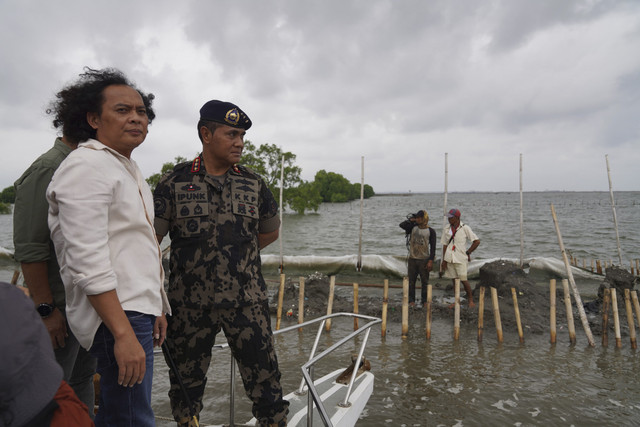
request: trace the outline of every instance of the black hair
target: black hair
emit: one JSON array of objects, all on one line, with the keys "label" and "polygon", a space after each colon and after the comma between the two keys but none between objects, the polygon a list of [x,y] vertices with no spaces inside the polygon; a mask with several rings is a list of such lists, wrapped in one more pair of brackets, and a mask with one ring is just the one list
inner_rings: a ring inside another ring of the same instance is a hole
[{"label": "black hair", "polygon": [[197,126],[198,134],[199,137],[201,142],[204,142],[202,138],[201,131],[200,131],[203,126],[207,128],[213,134],[217,128],[219,124],[216,122],[200,119],[198,122]]},{"label": "black hair", "polygon": [[142,98],[150,124],[155,117],[155,113],[151,105],[155,97],[152,93],[147,94],[136,88],[134,84],[120,71],[114,68],[105,68],[97,71],[86,66],[83,73],[79,75],[79,79],[73,83],[68,85],[56,94],[56,98],[46,110],[47,114],[54,115],[53,124],[54,128],[62,128],[62,134],[73,143],[77,143],[85,141],[96,136],[96,131],[87,123],[87,113],[94,113],[101,114],[104,100],[103,90],[107,87],[113,85],[126,85],[136,90]]}]

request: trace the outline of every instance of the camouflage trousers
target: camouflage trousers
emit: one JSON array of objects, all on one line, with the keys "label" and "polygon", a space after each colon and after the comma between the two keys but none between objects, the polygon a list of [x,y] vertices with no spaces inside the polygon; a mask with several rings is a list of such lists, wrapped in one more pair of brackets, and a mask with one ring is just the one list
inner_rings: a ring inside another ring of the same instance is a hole
[{"label": "camouflage trousers", "polygon": [[[261,425],[286,425],[286,415],[288,411],[288,402],[284,400],[280,380],[281,376],[274,347],[268,307],[266,303],[235,308],[213,309],[207,310],[173,306],[172,315],[168,316],[167,349],[179,372],[193,406],[197,415],[203,409],[202,400],[207,380],[206,376],[212,357],[212,349],[217,334],[223,330],[232,353],[237,362],[246,393],[253,403],[252,412]],[[177,378],[170,368],[170,387],[169,396],[174,418],[180,420],[191,416]],[[170,367],[166,353],[165,359]],[[224,364],[229,361],[225,357]]]}]

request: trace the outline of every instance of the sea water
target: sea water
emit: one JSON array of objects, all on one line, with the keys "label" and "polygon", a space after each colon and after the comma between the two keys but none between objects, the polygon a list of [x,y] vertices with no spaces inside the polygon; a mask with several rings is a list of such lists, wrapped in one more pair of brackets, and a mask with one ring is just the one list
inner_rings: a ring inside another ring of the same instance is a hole
[{"label": "sea water", "polygon": [[[504,341],[500,343],[486,318],[484,340],[478,343],[476,326],[463,323],[458,341],[453,340],[453,326],[448,319],[433,319],[431,340],[426,340],[423,318],[411,316],[408,337],[402,338],[399,324],[389,324],[384,338],[378,329],[372,332],[366,354],[376,375],[374,392],[359,422],[364,426],[425,426],[546,425],[563,426],[638,425],[640,421],[640,357],[625,336],[621,348],[616,348],[612,338],[606,348],[596,336],[596,347],[590,347],[577,319],[577,344],[571,345],[565,325],[558,325],[557,344],[550,344],[548,334],[525,334],[525,342],[521,344],[516,331],[504,330]],[[483,263],[500,258],[522,263],[537,283],[567,276],[550,207],[554,206],[566,253],[581,260],[599,260],[621,264],[627,269],[640,255],[640,192],[618,192],[614,194],[619,240],[616,235],[609,192],[555,192],[523,193],[522,243],[520,223],[520,193],[449,193],[446,208],[458,208],[462,213],[462,221],[470,225],[482,243],[471,259],[470,274],[475,277]],[[321,205],[317,213],[302,215],[284,212],[281,238],[263,251],[264,272],[273,293],[281,264],[286,275],[336,274],[338,281],[382,282],[385,278],[400,284],[405,273],[407,248],[399,224],[407,215],[425,208],[439,239],[444,223],[444,196],[440,194],[374,196],[362,205],[362,233],[360,238],[360,202]],[[203,424],[229,422],[229,356],[220,350],[208,375]],[[275,339],[286,393],[297,389],[301,378],[298,366],[306,361],[315,332],[308,331]],[[12,259],[11,216],[0,216],[0,279],[9,281],[16,266]],[[159,355],[154,368],[154,408],[158,416],[169,417],[167,367]],[[591,296],[603,278],[582,269],[572,269],[579,290]],[[236,387],[236,422],[250,419],[250,407],[238,377]],[[336,322],[327,339],[350,332],[353,322]],[[346,348],[342,356],[346,368],[352,348]],[[173,425],[159,418],[158,425]],[[361,272],[355,269],[360,258]],[[285,319],[285,326],[295,320]]]}]

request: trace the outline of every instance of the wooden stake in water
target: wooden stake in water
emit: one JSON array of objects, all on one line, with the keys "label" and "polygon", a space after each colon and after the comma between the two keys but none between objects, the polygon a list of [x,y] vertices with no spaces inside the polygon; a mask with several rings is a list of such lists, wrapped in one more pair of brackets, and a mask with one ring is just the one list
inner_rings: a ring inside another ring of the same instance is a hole
[{"label": "wooden stake in water", "polygon": [[443,229],[447,229],[446,228],[448,224],[447,211],[448,184],[448,153],[445,153],[445,164],[444,189],[444,193],[443,216]]},{"label": "wooden stake in water", "polygon": [[454,286],[454,294],[455,298],[454,303],[454,339],[456,342],[459,338],[460,330],[460,279],[455,279]]},{"label": "wooden stake in water", "polygon": [[616,348],[622,348],[621,335],[619,317],[616,289],[612,288],[610,289],[611,295],[611,301],[614,320],[614,328],[615,332]]},{"label": "wooden stake in water", "polygon": [[431,333],[432,310],[432,285],[428,283],[427,287],[427,291],[426,312],[426,339],[430,341]]},{"label": "wooden stake in water", "polygon": [[635,324],[631,302],[630,295],[630,289],[624,289],[625,299],[625,306],[628,324],[631,348],[636,350],[637,346],[636,337]]},{"label": "wooden stake in water", "polygon": [[[353,289],[354,309],[354,314],[358,314],[359,312],[359,306],[358,302],[359,296],[358,297],[359,291],[358,283],[353,283]],[[358,330],[358,318],[354,316],[354,330]]]},{"label": "wooden stake in water", "polygon": [[402,310],[402,338],[405,339],[408,334],[408,286],[409,286],[407,277],[403,277],[403,287]]},{"label": "wooden stake in water", "polygon": [[485,293],[486,287],[481,285],[479,293],[478,314],[478,333],[477,338],[478,342],[482,342],[483,336],[484,314],[484,307]]},{"label": "wooden stake in water", "polygon": [[600,260],[596,260],[596,273],[600,275],[602,275],[602,271],[601,262]]},{"label": "wooden stake in water", "polygon": [[614,224],[615,228],[616,240],[620,266],[622,267],[622,262],[623,264],[622,258],[618,226],[616,211],[613,191],[612,186],[611,175],[610,171],[608,155],[605,155],[607,169],[608,181],[609,183],[610,197],[613,214]]},{"label": "wooden stake in water", "polygon": [[282,275],[284,269],[283,262],[283,232],[282,234],[283,228],[283,197],[284,175],[284,162],[285,158],[282,154],[281,163],[280,185],[279,204],[279,215],[280,219],[279,232],[280,240],[279,238],[280,260],[280,272]]},{"label": "wooden stake in water", "polygon": [[633,290],[632,292],[631,290],[631,295],[636,315],[639,325],[640,327],[640,303],[639,303],[637,294],[635,290]]},{"label": "wooden stake in water", "polygon": [[493,306],[494,316],[496,328],[498,342],[503,343],[503,334],[500,315],[499,306],[499,302],[498,298],[497,289],[491,286],[491,294]]},{"label": "wooden stake in water", "polygon": [[285,276],[284,274],[280,274],[280,280],[278,298],[277,313],[276,330],[279,330],[280,328],[282,313],[283,300],[284,294]]},{"label": "wooden stake in water", "polygon": [[387,321],[388,300],[389,286],[389,280],[385,278],[383,286],[383,295],[382,316],[382,320],[381,324],[382,332],[382,337],[386,337]]},{"label": "wooden stake in water", "polygon": [[16,285],[17,284],[21,273],[19,269],[18,271],[17,268],[14,272],[10,283],[14,285]]},{"label": "wooden stake in water", "polygon": [[[330,276],[329,292],[327,310],[327,315],[333,314],[332,313],[332,308],[334,299],[335,289],[335,276]],[[327,332],[331,330],[331,318],[329,318],[328,320],[327,318],[325,325],[325,329]]]},{"label": "wooden stake in water", "polygon": [[602,314],[603,318],[602,325],[602,346],[607,348],[608,344],[608,327],[609,315],[608,317],[611,294],[609,287],[604,289]]},{"label": "wooden stake in water", "polygon": [[518,332],[520,343],[524,343],[524,339],[523,332],[520,315],[517,296],[517,292],[515,288],[512,287],[511,289],[514,307],[516,321]]},{"label": "wooden stake in water", "polygon": [[551,278],[550,283],[550,343],[555,345],[556,341],[556,280]]},{"label": "wooden stake in water", "polygon": [[574,320],[572,308],[571,298],[570,294],[568,280],[563,278],[562,283],[564,291],[564,300],[568,327],[570,342],[573,346],[576,342],[576,336]]},{"label": "wooden stake in water", "polygon": [[361,271],[362,267],[362,244],[363,222],[363,217],[364,183],[364,155],[361,158],[361,171],[360,206],[360,218],[359,239],[358,254],[357,267],[357,271]]},{"label": "wooden stake in water", "polygon": [[[304,322],[304,299],[305,281],[304,277],[299,277],[299,293],[298,316],[298,323],[300,324]],[[302,331],[302,328],[299,328],[299,331]]]},{"label": "wooden stake in water", "polygon": [[523,174],[522,176],[523,168],[523,156],[524,155],[520,154],[520,264],[519,264],[522,269],[524,262],[524,238],[523,217]]},{"label": "wooden stake in water", "polygon": [[553,204],[551,204],[551,211],[555,226],[559,244],[567,273],[568,279],[572,289],[582,324],[590,346],[594,347],[595,345],[593,337],[579,292],[572,273],[564,246],[555,210]]}]

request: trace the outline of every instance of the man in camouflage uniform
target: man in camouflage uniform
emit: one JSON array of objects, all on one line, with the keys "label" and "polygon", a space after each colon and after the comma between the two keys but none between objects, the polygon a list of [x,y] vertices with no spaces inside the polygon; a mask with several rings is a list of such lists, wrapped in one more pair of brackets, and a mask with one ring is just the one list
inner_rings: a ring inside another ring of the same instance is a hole
[{"label": "man in camouflage uniform", "polygon": [[[284,400],[270,322],[266,285],[261,273],[260,249],[277,240],[280,224],[275,199],[263,180],[251,170],[237,164],[242,154],[244,135],[252,123],[245,113],[234,104],[215,100],[207,102],[201,109],[198,130],[204,151],[195,160],[180,164],[163,176],[154,192],[155,212],[155,228],[160,242],[168,232],[171,240],[169,299],[174,312],[169,321],[166,359],[173,358],[197,415],[202,410],[202,398],[216,334],[222,329],[238,364],[247,394],[253,403],[252,412],[261,425],[286,425],[288,402]],[[190,414],[175,374],[170,372],[171,388],[169,392],[173,415],[179,425],[188,425]]]}]

